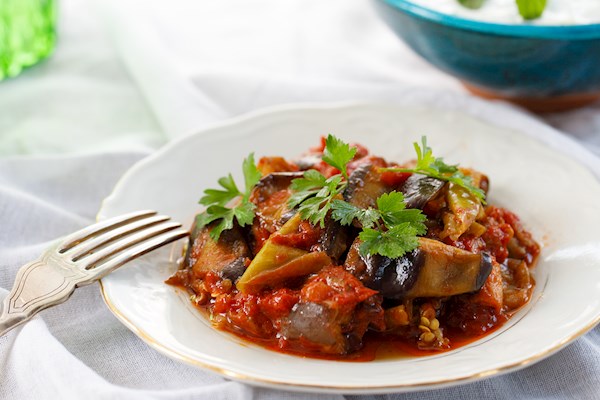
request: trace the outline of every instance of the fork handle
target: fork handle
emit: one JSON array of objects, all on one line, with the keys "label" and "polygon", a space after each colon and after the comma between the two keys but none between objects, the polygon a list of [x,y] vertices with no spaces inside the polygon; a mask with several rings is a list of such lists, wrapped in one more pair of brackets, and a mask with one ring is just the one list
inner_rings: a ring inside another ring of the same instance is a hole
[{"label": "fork handle", "polygon": [[5,315],[3,314],[0,318],[0,337],[2,336],[14,328],[28,321],[33,315],[29,316],[29,317],[23,314],[19,314]]},{"label": "fork handle", "polygon": [[17,273],[13,287],[4,300],[2,310],[0,314],[0,336],[17,326],[27,321],[40,311],[46,308],[62,303],[68,299],[84,276],[79,270],[57,267],[55,262],[53,267],[48,263],[49,259],[43,257],[21,267]]}]

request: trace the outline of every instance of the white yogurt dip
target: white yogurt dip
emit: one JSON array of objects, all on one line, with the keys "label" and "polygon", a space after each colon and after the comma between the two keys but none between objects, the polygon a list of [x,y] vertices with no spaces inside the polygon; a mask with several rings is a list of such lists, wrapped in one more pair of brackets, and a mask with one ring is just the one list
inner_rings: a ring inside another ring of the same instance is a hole
[{"label": "white yogurt dip", "polygon": [[524,20],[519,13],[517,5],[515,0],[486,0],[483,6],[477,10],[472,10],[463,6],[456,0],[409,0],[411,2],[442,13],[464,18],[481,21],[505,24],[519,24],[523,23],[537,25],[576,25],[600,23],[600,0],[547,0],[547,5],[543,14],[540,18],[528,21]]}]

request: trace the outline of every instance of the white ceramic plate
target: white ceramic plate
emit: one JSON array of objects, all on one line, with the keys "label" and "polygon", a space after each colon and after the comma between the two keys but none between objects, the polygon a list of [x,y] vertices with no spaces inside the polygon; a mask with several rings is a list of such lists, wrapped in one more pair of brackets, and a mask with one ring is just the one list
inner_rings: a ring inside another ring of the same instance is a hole
[{"label": "white ceramic plate", "polygon": [[189,225],[200,208],[196,203],[204,188],[214,186],[218,178],[230,172],[239,172],[242,158],[252,151],[259,157],[265,155],[295,156],[309,147],[317,144],[321,135],[332,133],[346,140],[363,143],[374,153],[393,160],[405,160],[413,157],[412,143],[425,133],[435,152],[450,162],[473,167],[488,174],[491,181],[490,202],[514,210],[544,247],[535,274],[537,285],[531,302],[498,331],[474,343],[450,352],[428,357],[377,360],[365,363],[328,361],[300,357],[273,352],[212,328],[207,320],[193,307],[183,293],[163,283],[177,268],[174,255],[180,254],[182,242],[165,251],[154,253],[113,273],[101,282],[105,301],[118,318],[152,347],[173,358],[252,384],[295,390],[364,393],[408,391],[467,382],[524,367],[555,352],[593,327],[600,318],[600,186],[592,174],[577,162],[522,134],[488,125],[459,113],[377,105],[356,105],[336,107],[304,107],[280,109],[251,115],[179,140],[139,163],[126,173],[100,209],[99,219],[139,209],[155,209]]}]

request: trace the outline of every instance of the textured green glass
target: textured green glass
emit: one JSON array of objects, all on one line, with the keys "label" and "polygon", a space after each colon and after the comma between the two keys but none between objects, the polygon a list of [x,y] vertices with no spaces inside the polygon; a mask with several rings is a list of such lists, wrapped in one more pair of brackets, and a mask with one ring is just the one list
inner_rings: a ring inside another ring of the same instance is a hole
[{"label": "textured green glass", "polygon": [[0,0],[0,80],[16,76],[25,68],[33,65],[50,54],[53,50],[56,38],[55,26],[56,14],[55,0]]}]

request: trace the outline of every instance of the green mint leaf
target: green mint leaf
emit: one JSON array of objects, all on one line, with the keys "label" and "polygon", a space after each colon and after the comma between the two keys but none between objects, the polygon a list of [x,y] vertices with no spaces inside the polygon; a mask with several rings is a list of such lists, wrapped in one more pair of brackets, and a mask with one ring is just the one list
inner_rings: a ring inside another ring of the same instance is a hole
[{"label": "green mint leaf", "polygon": [[516,1],[520,15],[526,20],[530,20],[539,18],[543,13],[545,9],[547,1],[545,0],[516,0]]},{"label": "green mint leaf", "polygon": [[398,258],[418,247],[419,243],[417,236],[417,232],[411,224],[407,223],[403,223],[395,226],[387,231],[381,231],[368,228],[363,230],[358,236],[363,243],[359,247],[361,254],[379,254],[386,257],[393,258]]},{"label": "green mint leaf", "polygon": [[357,149],[330,134],[326,140],[326,145],[323,153],[322,160],[328,164],[338,169],[346,179],[348,178],[347,171],[347,163],[351,161],[355,156]]},{"label": "green mint leaf", "polygon": [[459,3],[465,7],[471,9],[477,9],[481,8],[484,3],[485,0],[458,0]]},{"label": "green mint leaf", "polygon": [[250,153],[248,157],[243,161],[242,166],[245,184],[245,193],[246,199],[250,194],[255,185],[259,182],[262,176],[255,163],[254,157],[254,153]]}]

